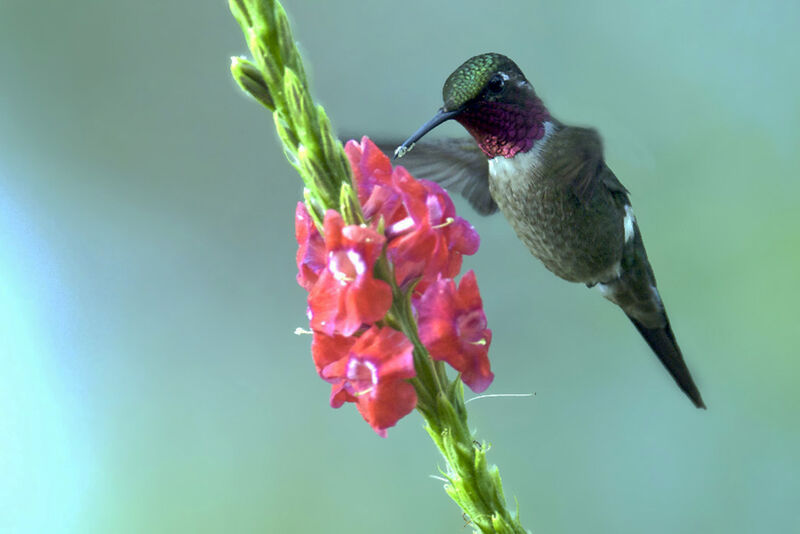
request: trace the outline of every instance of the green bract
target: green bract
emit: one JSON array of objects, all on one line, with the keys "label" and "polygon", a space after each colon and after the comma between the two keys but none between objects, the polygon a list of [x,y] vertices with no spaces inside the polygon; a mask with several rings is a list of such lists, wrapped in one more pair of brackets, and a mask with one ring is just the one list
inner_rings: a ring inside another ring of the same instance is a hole
[{"label": "green bract", "polygon": [[[316,220],[321,220],[325,210],[340,208],[339,195],[343,184],[353,184],[350,168],[341,143],[334,134],[329,120],[322,107],[312,101],[301,57],[295,45],[286,14],[280,2],[264,0],[229,0],[230,9],[242,28],[254,61],[236,57],[232,58],[231,69],[232,75],[240,86],[274,114],[274,121],[288,159],[301,175],[311,201],[307,203]],[[343,215],[347,223],[359,223],[364,220],[357,205]]]}]

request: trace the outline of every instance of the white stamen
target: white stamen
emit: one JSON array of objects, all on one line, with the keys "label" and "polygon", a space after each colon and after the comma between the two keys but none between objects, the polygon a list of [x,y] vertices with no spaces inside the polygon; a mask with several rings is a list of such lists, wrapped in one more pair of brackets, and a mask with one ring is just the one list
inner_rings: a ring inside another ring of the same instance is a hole
[{"label": "white stamen", "polygon": [[363,275],[366,270],[366,265],[360,253],[353,250],[347,250],[347,256],[350,261],[354,267],[358,276]]},{"label": "white stamen", "polygon": [[407,217],[390,226],[388,234],[396,235],[401,233],[413,227],[415,223],[411,217]]},{"label": "white stamen", "polygon": [[489,394],[479,395],[471,398],[465,401],[465,405],[466,404],[475,400],[487,398],[513,397],[531,397],[535,395],[532,393],[509,393],[507,394]]},{"label": "white stamen", "polygon": [[447,217],[449,218],[446,218],[445,222],[431,227],[433,229],[439,229],[447,226],[453,223],[455,218],[451,217]]}]

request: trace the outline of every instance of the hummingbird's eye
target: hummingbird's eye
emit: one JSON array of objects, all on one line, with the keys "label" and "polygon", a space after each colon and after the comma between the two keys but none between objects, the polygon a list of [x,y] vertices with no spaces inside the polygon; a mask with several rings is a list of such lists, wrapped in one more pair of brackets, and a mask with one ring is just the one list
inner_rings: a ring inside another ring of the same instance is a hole
[{"label": "hummingbird's eye", "polygon": [[494,74],[487,84],[487,89],[492,93],[499,93],[503,90],[505,83],[505,78],[500,74]]}]

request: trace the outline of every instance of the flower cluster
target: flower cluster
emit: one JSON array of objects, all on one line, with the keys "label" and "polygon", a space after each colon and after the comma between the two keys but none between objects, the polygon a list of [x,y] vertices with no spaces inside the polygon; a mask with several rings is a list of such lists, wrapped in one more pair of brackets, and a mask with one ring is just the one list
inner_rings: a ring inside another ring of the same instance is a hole
[{"label": "flower cluster", "polygon": [[[297,203],[296,220],[298,283],[309,292],[308,313],[313,334],[312,353],[318,374],[332,385],[330,404],[335,407],[353,401],[366,421],[381,435],[416,406],[417,398],[414,386],[407,380],[415,377],[412,337],[417,336],[433,359],[445,361],[461,373],[461,379],[477,393],[486,389],[493,379],[487,354],[491,340],[474,272],[468,271],[457,286],[454,280],[461,268],[462,256],[476,253],[480,239],[471,224],[456,215],[454,205],[444,189],[432,182],[414,179],[403,167],[392,168],[388,158],[366,136],[361,143],[350,141],[345,147],[354,175],[358,199],[368,224],[359,225],[347,224],[336,210],[326,211],[321,233],[303,203]],[[387,325],[400,323],[388,319],[402,307],[393,307],[393,298],[410,298],[417,326],[414,332],[401,332]],[[375,275],[377,263],[383,262],[382,278]]]}]

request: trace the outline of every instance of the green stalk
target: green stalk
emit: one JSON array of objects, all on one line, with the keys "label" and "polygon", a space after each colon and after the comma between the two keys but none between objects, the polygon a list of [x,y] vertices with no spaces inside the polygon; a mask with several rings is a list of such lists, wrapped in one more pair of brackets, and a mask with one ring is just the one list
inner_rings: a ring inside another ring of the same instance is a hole
[{"label": "green stalk", "polygon": [[[320,227],[326,209],[338,210],[347,224],[360,224],[365,221],[357,196],[348,160],[324,110],[311,99],[302,59],[296,47],[284,9],[277,0],[229,0],[230,9],[242,29],[254,60],[233,57],[230,71],[240,87],[273,113],[273,119],[287,158],[299,173],[305,185],[304,201],[315,223]],[[414,359],[417,377],[410,380],[418,395],[418,409],[426,422],[426,429],[443,456],[447,467],[442,473],[448,481],[444,489],[465,513],[476,533],[525,533],[515,514],[507,509],[498,468],[487,463],[488,444],[475,441],[469,429],[460,376],[450,382],[442,363],[433,360],[420,340],[411,307],[409,294],[397,288],[390,265],[384,255],[376,266],[376,276],[390,283],[394,296],[394,303],[384,322],[404,332],[414,345]]]},{"label": "green stalk", "polygon": [[[334,134],[332,126],[322,106],[315,105],[311,97],[301,57],[296,47],[286,13],[279,2],[264,0],[229,0],[230,10],[242,28],[254,61],[236,57],[232,58],[231,72],[240,87],[273,113],[273,119],[287,158],[297,170],[310,194],[310,210],[315,212],[315,220],[321,220],[328,209],[340,210],[339,198],[342,186],[346,184],[352,187],[352,174],[342,144]],[[356,203],[349,203],[349,209],[342,214],[347,224],[358,224],[364,221],[360,206]]]}]

